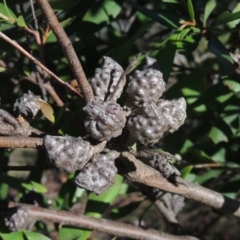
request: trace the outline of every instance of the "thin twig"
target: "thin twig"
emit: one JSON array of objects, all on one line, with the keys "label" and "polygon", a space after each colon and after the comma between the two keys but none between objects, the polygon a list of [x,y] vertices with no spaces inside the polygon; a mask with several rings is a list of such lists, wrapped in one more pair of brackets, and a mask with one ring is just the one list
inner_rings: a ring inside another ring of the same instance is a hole
[{"label": "thin twig", "polygon": [[92,230],[96,230],[118,236],[141,240],[197,240],[197,238],[188,236],[176,236],[160,232],[153,230],[148,230],[132,225],[104,219],[99,219],[87,216],[80,214],[74,214],[70,212],[64,211],[58,211],[51,209],[47,209],[36,206],[13,202],[9,202],[0,200],[0,210],[5,210],[8,208],[17,207],[21,207],[25,209],[29,215],[30,220],[31,219],[43,221],[49,221],[63,225],[69,225],[78,227]]},{"label": "thin twig", "polygon": [[46,0],[37,0],[37,2],[42,11],[44,16],[45,16],[47,22],[56,36],[60,45],[62,48],[71,68],[74,75],[80,87],[82,93],[86,102],[88,102],[94,99],[93,91],[92,90],[91,86],[87,80],[86,76],[84,72],[81,64],[74,50],[71,42],[58,20],[48,1]]},{"label": "thin twig", "polygon": [[24,137],[6,137],[0,136],[0,148],[9,148],[7,149],[22,148],[26,147],[29,148],[38,148],[42,146],[43,142],[43,138]]},{"label": "thin twig", "polygon": [[79,94],[70,84],[66,83],[62,80],[56,75],[46,67],[43,64],[30,54],[15,41],[11,39],[2,32],[0,30],[0,38],[1,38],[9,43],[13,46],[19,51],[27,57],[37,65],[39,66],[52,77],[60,84],[67,88],[71,93],[80,98],[82,97]]}]

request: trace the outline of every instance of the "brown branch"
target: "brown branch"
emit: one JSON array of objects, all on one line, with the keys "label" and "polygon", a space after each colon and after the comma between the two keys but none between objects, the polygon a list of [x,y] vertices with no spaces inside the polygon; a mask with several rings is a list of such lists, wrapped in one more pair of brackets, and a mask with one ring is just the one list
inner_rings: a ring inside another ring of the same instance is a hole
[{"label": "brown branch", "polygon": [[93,91],[92,90],[91,86],[88,81],[82,68],[82,66],[74,50],[71,42],[58,20],[51,7],[48,1],[46,0],[37,0],[37,2],[42,11],[44,16],[45,16],[47,22],[56,36],[61,47],[62,48],[71,68],[74,75],[80,87],[82,93],[86,102],[88,102],[94,99]]},{"label": "brown branch", "polygon": [[70,91],[71,93],[79,98],[81,98],[81,96],[79,94],[70,84],[66,83],[62,80],[45,66],[39,61],[29,53],[23,48],[15,41],[6,36],[3,32],[0,31],[0,38],[1,38],[10,44],[27,57],[34,63],[39,66],[46,72],[54,79],[60,84],[62,85]]},{"label": "brown branch", "polygon": [[0,210],[4,211],[8,208],[17,207],[21,207],[28,212],[30,219],[44,221],[48,221],[61,224],[62,225],[69,225],[87,229],[92,230],[96,230],[108,233],[117,236],[127,237],[135,239],[150,240],[195,240],[198,238],[187,236],[176,236],[164,233],[159,232],[154,230],[146,230],[139,227],[128,224],[112,221],[105,219],[99,219],[87,216],[80,214],[74,214],[70,212],[64,211],[58,211],[51,209],[47,209],[36,206],[13,202],[9,202],[0,200]]},{"label": "brown branch", "polygon": [[164,191],[175,193],[202,203],[238,217],[240,217],[240,202],[226,197],[219,193],[201,186],[195,183],[191,183],[187,182],[179,177],[176,178],[176,184],[171,183],[165,178],[156,170],[136,159],[133,155],[128,152],[123,152],[122,155],[124,157],[123,161],[128,170],[127,177],[132,181],[142,183],[148,186],[154,187],[160,189]]},{"label": "brown branch", "polygon": [[[176,178],[176,183],[174,184],[169,181],[161,175],[158,171],[136,159],[133,155],[128,152],[122,152],[123,162],[127,169],[127,176],[131,181],[140,183],[144,184],[148,186],[154,187],[164,191],[178,194],[184,197],[189,198],[225,212],[233,215],[240,218],[240,202],[236,200],[226,197],[219,193],[201,186],[195,183],[191,183],[187,182],[179,177]],[[41,147],[43,142],[43,138],[7,137],[0,137],[0,148],[12,148],[27,147],[34,148]]]},{"label": "brown branch", "polygon": [[31,148],[37,148],[41,147],[43,143],[43,139],[42,138],[24,137],[6,137],[0,136],[0,148],[6,148],[10,149],[19,148],[26,148],[24,147]]}]

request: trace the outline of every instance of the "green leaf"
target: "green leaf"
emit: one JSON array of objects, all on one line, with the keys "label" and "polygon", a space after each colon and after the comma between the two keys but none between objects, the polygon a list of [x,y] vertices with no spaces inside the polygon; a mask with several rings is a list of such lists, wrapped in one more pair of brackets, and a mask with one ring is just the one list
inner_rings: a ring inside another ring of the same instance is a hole
[{"label": "green leaf", "polygon": [[16,23],[14,22],[18,19],[17,18],[13,11],[7,7],[7,6],[2,3],[0,3],[0,19],[4,19],[6,21],[10,23]]},{"label": "green leaf", "polygon": [[26,189],[30,191],[34,191],[40,193],[46,193],[47,191],[47,190],[43,185],[33,181],[29,182],[31,183],[22,183],[22,186]]},{"label": "green leaf", "polygon": [[216,178],[226,170],[217,170],[213,169],[215,170],[210,170],[205,173],[204,175],[200,175],[196,176],[195,181],[196,182],[201,185],[202,184],[207,181],[213,178]]},{"label": "green leaf", "polygon": [[182,54],[185,54],[190,55],[197,47],[202,36],[200,29],[196,28],[184,28],[186,29],[176,31],[170,38],[176,45],[177,47],[177,51]]},{"label": "green leaf", "polygon": [[111,21],[109,20],[115,19],[120,12],[121,10],[121,6],[116,2],[118,1],[108,0],[103,0],[105,1],[100,1],[95,3],[92,8],[89,9],[86,13],[83,18],[83,21],[90,22],[97,24],[99,24],[103,22],[105,22],[109,23]]},{"label": "green leaf", "polygon": [[217,5],[217,1],[215,0],[210,0],[206,3],[205,7],[203,19],[203,25],[206,26],[206,23],[208,18],[216,6]]},{"label": "green leaf", "polygon": [[135,3],[131,1],[128,2],[130,3],[140,12],[151,19],[158,22],[163,25],[167,27],[177,29],[179,26],[180,17],[176,15],[165,13],[157,13],[153,11],[146,8],[144,8]]},{"label": "green leaf", "polygon": [[[139,207],[139,206],[142,202],[144,200],[140,199],[139,201],[135,202],[131,202],[131,203],[126,205],[126,206],[121,207],[112,209],[111,213],[110,214],[110,218],[112,219],[116,219],[124,217],[130,214]],[[128,195],[126,195],[126,200],[128,197]]]},{"label": "green leaf", "polygon": [[160,67],[160,69],[163,74],[164,81],[166,81],[167,82],[169,77],[172,70],[173,63],[176,51],[176,45],[171,41],[167,41],[165,45],[159,50],[157,52],[155,51],[151,53],[150,52],[150,56],[155,57],[157,60]]},{"label": "green leaf", "polygon": [[51,239],[44,235],[36,232],[32,232],[24,231],[23,234],[25,238],[23,239],[28,240],[51,240]]},{"label": "green leaf", "polygon": [[[228,22],[228,24],[227,24],[231,29],[232,30],[234,31],[237,30],[239,29],[235,26],[238,24],[239,24],[240,20],[240,18],[234,21]],[[238,3],[235,7],[232,12],[233,13],[240,11],[240,3]]]},{"label": "green leaf", "polygon": [[12,232],[14,233],[3,234],[5,233],[0,233],[1,240],[16,240],[14,239],[19,240],[25,240],[22,232]]},{"label": "green leaf", "polygon": [[224,79],[223,84],[229,88],[229,90],[233,91],[235,93],[239,93],[240,91],[240,83],[236,81],[230,80],[225,80]]},{"label": "green leaf", "polygon": [[54,111],[50,104],[49,104],[45,101],[41,99],[37,99],[40,107],[40,109],[45,117],[50,121],[53,123],[55,122]]},{"label": "green leaf", "polygon": [[184,179],[188,178],[187,177],[191,172],[193,168],[193,167],[194,166],[190,165],[185,167],[181,170],[181,177]]},{"label": "green leaf", "polygon": [[64,226],[59,229],[59,234],[60,240],[76,240],[80,238],[82,233],[82,230],[78,228],[76,228],[72,226]]},{"label": "green leaf", "polygon": [[219,64],[219,70],[222,76],[223,75],[230,75],[234,70],[234,62],[229,53],[225,47],[216,37],[212,37],[209,41],[208,45],[209,51],[211,51],[217,57]]},{"label": "green leaf", "polygon": [[17,21],[17,25],[20,27],[27,28],[27,25],[22,15],[18,17]]},{"label": "green leaf", "polygon": [[[10,8],[8,8],[6,1],[7,0],[3,0],[4,4],[5,11],[3,11],[3,14],[6,13],[5,15],[6,15],[10,18],[15,20],[18,18],[16,16]],[[2,13],[2,8],[1,11]]]},{"label": "green leaf", "polygon": [[236,20],[240,18],[240,11],[236,11],[238,12],[232,13],[225,12],[221,14],[216,18],[215,19],[211,24],[210,26],[213,27],[211,26],[216,26],[221,24],[225,24],[232,21]]},{"label": "green leaf", "polygon": [[188,10],[191,21],[195,22],[195,15],[193,5],[191,0],[187,0],[187,2]]},{"label": "green leaf", "polygon": [[210,137],[215,144],[218,144],[220,142],[228,142],[228,138],[227,137],[223,132],[222,130],[216,127],[212,127],[210,131],[208,136]]}]

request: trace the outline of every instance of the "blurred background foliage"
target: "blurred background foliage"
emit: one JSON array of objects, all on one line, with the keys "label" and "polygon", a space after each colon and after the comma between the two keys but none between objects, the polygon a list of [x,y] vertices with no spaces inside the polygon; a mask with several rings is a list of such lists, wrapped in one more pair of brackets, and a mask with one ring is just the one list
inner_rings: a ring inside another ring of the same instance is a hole
[{"label": "blurred background foliage", "polygon": [[[73,44],[89,80],[101,63],[103,56],[110,56],[125,68],[133,57],[140,53],[139,65],[147,54],[157,59],[167,85],[166,98],[170,99],[184,97],[187,102],[187,119],[184,125],[175,133],[164,137],[156,146],[176,155],[176,165],[186,180],[196,182],[232,198],[239,199],[240,174],[240,93],[240,57],[239,53],[240,37],[240,3],[236,0],[160,0],[151,1],[111,0],[51,0],[51,5]],[[46,157],[41,151],[24,149],[11,151],[1,150],[0,199],[20,200],[24,195],[33,193],[38,196],[40,205],[84,213],[90,216],[114,218],[136,224],[140,217],[145,226],[171,232],[168,225],[160,213],[156,214],[153,207],[145,214],[150,202],[136,197],[124,206],[112,205],[120,199],[127,199],[138,194],[136,190],[123,181],[122,177],[118,176],[115,185],[102,195],[87,194],[84,190],[75,187],[72,181],[73,176],[52,170],[32,172],[17,172],[3,170],[7,165],[25,165],[46,164]],[[0,0],[0,30],[17,42],[66,82],[74,79],[65,57],[55,37],[49,28],[36,4],[34,5],[40,33],[45,40],[41,54],[34,38],[28,30],[34,28],[34,20],[29,1]],[[24,76],[34,76],[37,68],[14,48],[0,38],[0,87],[1,107],[12,113],[15,100],[30,90],[37,95],[42,95],[39,86],[25,80]],[[183,233],[191,234],[204,239],[240,239],[239,219],[224,215],[200,204],[187,200],[184,208],[178,217]],[[53,108],[56,121],[54,125],[41,116],[31,122],[33,126],[49,134],[66,134],[74,136],[83,135],[82,131],[72,124],[63,112],[67,106],[76,118],[82,123],[85,116],[82,110],[84,103],[72,96],[61,86],[52,81],[53,86],[65,104],[62,108],[58,107],[51,98],[48,99]],[[0,235],[4,239],[59,239],[69,240],[78,239],[90,239],[91,231],[64,226],[59,230],[54,226],[37,223],[32,232],[6,233]],[[94,233],[92,238],[108,240],[107,236]],[[1,223],[1,233],[6,231]],[[124,94],[120,101],[124,101]]]}]

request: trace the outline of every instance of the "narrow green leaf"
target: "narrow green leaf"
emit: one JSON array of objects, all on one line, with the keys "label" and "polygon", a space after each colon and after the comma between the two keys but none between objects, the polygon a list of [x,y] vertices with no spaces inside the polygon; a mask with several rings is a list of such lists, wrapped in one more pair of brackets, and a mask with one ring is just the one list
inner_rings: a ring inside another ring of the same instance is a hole
[{"label": "narrow green leaf", "polygon": [[191,172],[193,168],[193,167],[194,166],[190,165],[185,167],[181,170],[181,177],[184,179],[188,178],[187,177]]},{"label": "narrow green leaf", "polygon": [[229,90],[233,91],[235,93],[239,93],[240,91],[240,83],[236,81],[230,80],[225,80],[224,79],[223,84],[229,88]]},{"label": "narrow green leaf", "polygon": [[195,22],[195,15],[193,6],[192,1],[193,0],[187,0],[187,2],[188,10],[191,21]]},{"label": "narrow green leaf", "polygon": [[212,127],[208,135],[216,145],[217,144],[220,142],[228,142],[228,138],[227,137],[220,129],[216,127]]},{"label": "narrow green leaf", "polygon": [[[227,24],[231,29],[232,31],[237,30],[239,29],[235,26],[238,24],[239,24],[240,20],[240,19],[239,17],[237,20],[229,22]],[[240,11],[240,3],[238,3],[234,8],[232,11],[232,13],[234,13]]]},{"label": "narrow green leaf", "polygon": [[27,25],[22,15],[20,16],[19,16],[17,20],[17,24],[19,27],[23,27],[23,28],[27,27]]},{"label": "narrow green leaf", "polygon": [[0,20],[1,18],[10,23],[14,23],[15,22],[17,18],[13,11],[7,7],[2,3],[0,3]]},{"label": "narrow green leaf", "polygon": [[121,11],[121,7],[117,2],[117,1],[108,0],[104,0],[95,3],[92,8],[89,9],[86,13],[83,18],[83,21],[90,22],[97,24],[99,24],[105,22],[109,23],[111,19],[115,19],[120,12]]},{"label": "narrow green leaf", "polygon": [[8,8],[6,1],[7,0],[3,0],[5,9],[6,12],[8,17],[15,20],[17,19],[16,15],[14,14],[12,10]]},{"label": "narrow green leaf", "polygon": [[47,190],[43,185],[33,181],[29,182],[31,183],[22,183],[22,186],[26,189],[30,191],[34,191],[40,193],[46,193],[47,191]]},{"label": "narrow green leaf", "polygon": [[210,0],[206,3],[205,7],[203,19],[203,25],[206,26],[206,23],[208,18],[216,6],[217,5],[217,1],[215,0]]},{"label": "narrow green leaf", "polygon": [[135,3],[131,1],[128,2],[130,3],[140,12],[151,19],[152,19],[167,27],[176,29],[179,27],[179,23],[180,17],[176,15],[164,13],[157,13],[153,11],[146,8],[144,8]]},{"label": "narrow green leaf", "polygon": [[229,53],[225,47],[216,37],[212,37],[209,41],[208,45],[209,51],[211,51],[217,57],[219,64],[219,71],[224,77],[224,75],[228,75],[232,73],[234,69],[234,62]]},{"label": "narrow green leaf", "polygon": [[157,60],[160,67],[161,72],[163,73],[163,77],[166,82],[167,82],[169,77],[172,70],[173,63],[176,51],[176,45],[171,41],[167,41],[166,43],[157,53],[155,52],[150,53],[150,56],[155,57]]},{"label": "narrow green leaf", "polygon": [[3,234],[5,233],[0,233],[1,240],[16,240],[14,239],[19,240],[25,240],[22,232],[12,232],[14,233]]},{"label": "narrow green leaf", "polygon": [[55,122],[54,111],[50,104],[49,104],[41,99],[38,99],[38,104],[39,102],[40,109],[45,117],[50,121],[53,123]]},{"label": "narrow green leaf", "polygon": [[51,240],[51,239],[44,235],[40,233],[34,232],[32,232],[24,231],[23,234],[25,238],[25,240]]},{"label": "narrow green leaf", "polygon": [[210,26],[213,27],[211,26],[216,26],[221,24],[225,24],[232,21],[236,20],[240,18],[240,11],[236,11],[238,12],[232,13],[225,12],[221,14],[212,22]]}]

